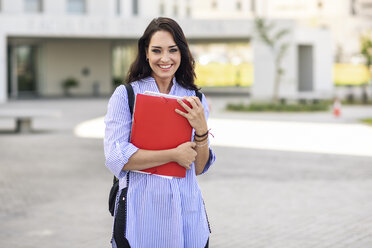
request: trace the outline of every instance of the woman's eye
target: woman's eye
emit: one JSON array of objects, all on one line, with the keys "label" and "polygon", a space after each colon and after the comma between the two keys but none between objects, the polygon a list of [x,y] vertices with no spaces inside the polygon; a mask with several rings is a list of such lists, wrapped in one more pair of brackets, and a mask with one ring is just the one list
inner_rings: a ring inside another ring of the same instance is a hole
[{"label": "woman's eye", "polygon": [[173,53],[177,52],[179,50],[175,48],[173,49],[171,49],[170,52]]},{"label": "woman's eye", "polygon": [[158,49],[153,49],[152,52],[157,53],[159,53],[162,52]]}]

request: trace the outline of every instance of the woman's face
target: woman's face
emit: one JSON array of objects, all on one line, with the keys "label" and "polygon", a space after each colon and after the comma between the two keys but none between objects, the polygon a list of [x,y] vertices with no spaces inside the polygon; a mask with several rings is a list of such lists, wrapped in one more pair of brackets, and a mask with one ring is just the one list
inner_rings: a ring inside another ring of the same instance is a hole
[{"label": "woman's face", "polygon": [[146,52],[149,64],[152,70],[152,75],[157,82],[171,82],[173,77],[180,65],[181,59],[181,53],[172,36],[169,32],[165,31],[158,31],[153,34]]}]

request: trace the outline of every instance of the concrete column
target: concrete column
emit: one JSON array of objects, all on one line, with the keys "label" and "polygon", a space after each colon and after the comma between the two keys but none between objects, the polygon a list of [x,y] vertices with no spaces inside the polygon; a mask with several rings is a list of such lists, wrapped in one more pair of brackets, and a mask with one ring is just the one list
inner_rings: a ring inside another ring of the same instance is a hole
[{"label": "concrete column", "polygon": [[256,101],[268,101],[272,98],[272,94],[274,85],[274,76],[275,70],[273,62],[274,58],[272,53],[267,45],[266,45],[257,38],[252,41],[253,46],[254,60],[253,58],[254,70],[254,82],[251,88],[252,92],[252,98]]},{"label": "concrete column", "polygon": [[7,53],[7,45],[6,38],[5,34],[0,33],[0,103],[5,103],[7,100]]}]

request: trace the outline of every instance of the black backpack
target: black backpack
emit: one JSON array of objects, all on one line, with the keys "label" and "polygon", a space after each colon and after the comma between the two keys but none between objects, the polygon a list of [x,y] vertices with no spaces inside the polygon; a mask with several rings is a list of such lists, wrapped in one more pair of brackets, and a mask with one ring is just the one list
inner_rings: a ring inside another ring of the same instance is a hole
[{"label": "black backpack", "polygon": [[[119,187],[119,181],[114,175],[113,180],[113,184],[110,191],[109,196],[109,202],[108,200],[109,207],[109,211],[111,214],[111,216],[114,216],[115,203],[116,197]],[[134,101],[135,99],[134,92],[132,87],[131,84],[125,84],[126,89],[127,91],[128,99],[128,103],[131,115],[132,117],[133,115]],[[202,101],[202,94],[200,91],[196,90],[195,92],[197,97]],[[127,174],[127,182],[129,182],[129,171]]]}]

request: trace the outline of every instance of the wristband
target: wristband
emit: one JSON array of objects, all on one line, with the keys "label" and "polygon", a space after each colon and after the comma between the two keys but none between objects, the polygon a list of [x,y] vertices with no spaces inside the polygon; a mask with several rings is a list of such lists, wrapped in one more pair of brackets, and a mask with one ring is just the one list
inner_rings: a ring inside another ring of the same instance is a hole
[{"label": "wristband", "polygon": [[194,141],[199,142],[203,141],[209,138],[207,137],[209,136],[206,136],[202,138],[199,140],[200,139],[196,139],[196,137],[194,137]]},{"label": "wristband", "polygon": [[201,135],[198,135],[195,131],[195,136],[200,138],[205,136],[208,135],[209,131],[208,129],[207,132]]}]

